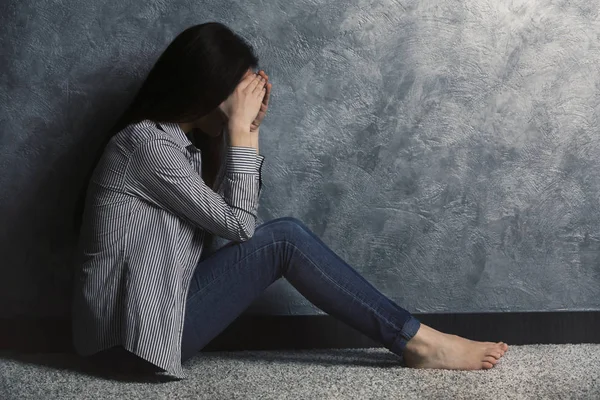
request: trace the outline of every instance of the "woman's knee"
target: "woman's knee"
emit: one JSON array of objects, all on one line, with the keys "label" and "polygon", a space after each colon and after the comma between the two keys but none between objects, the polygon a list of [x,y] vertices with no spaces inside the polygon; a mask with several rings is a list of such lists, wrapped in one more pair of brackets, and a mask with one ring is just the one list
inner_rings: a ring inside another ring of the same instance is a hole
[{"label": "woman's knee", "polygon": [[272,232],[275,232],[283,237],[289,239],[293,237],[298,233],[303,234],[309,229],[302,221],[295,217],[287,216],[271,220],[266,223]]},{"label": "woman's knee", "polygon": [[303,224],[301,220],[295,217],[291,216],[283,216],[285,217],[280,217],[272,220],[270,221],[277,222],[285,222],[289,223],[293,225],[297,225],[302,226]]}]

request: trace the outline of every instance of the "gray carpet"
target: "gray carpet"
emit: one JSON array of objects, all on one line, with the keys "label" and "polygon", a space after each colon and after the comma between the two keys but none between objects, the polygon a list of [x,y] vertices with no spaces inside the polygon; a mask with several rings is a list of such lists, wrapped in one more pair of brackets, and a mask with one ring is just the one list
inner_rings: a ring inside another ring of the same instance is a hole
[{"label": "gray carpet", "polygon": [[181,381],[156,382],[123,375],[109,376],[98,370],[90,370],[75,356],[60,354],[18,354],[11,352],[0,352],[0,396],[3,400],[30,399],[287,399],[562,399],[600,399],[600,345],[596,344],[563,345],[544,345],[512,346],[494,369],[479,371],[417,370],[398,366],[397,357],[384,348],[308,350],[296,351],[203,352],[183,365],[191,378]]}]

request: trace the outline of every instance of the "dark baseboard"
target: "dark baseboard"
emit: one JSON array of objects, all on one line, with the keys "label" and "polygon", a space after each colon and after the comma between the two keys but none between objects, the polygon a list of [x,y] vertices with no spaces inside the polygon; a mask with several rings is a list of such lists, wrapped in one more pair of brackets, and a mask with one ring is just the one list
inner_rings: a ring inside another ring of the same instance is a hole
[{"label": "dark baseboard", "polygon": [[[562,311],[558,312],[510,312],[496,313],[412,314],[420,321],[442,332],[451,333],[474,340],[493,341],[503,341],[511,345],[536,344],[600,343],[600,311]],[[243,314],[207,345],[202,351],[302,349],[333,348],[366,348],[382,346],[344,323],[328,315],[272,316]],[[19,319],[0,319],[0,348],[26,352],[72,352],[70,319]]]}]

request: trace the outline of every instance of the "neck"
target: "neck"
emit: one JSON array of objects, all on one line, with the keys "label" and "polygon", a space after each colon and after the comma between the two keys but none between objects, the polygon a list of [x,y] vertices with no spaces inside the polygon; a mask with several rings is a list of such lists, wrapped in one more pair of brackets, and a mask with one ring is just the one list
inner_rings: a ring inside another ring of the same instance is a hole
[{"label": "neck", "polygon": [[178,124],[182,130],[186,135],[191,132],[194,128],[194,123],[178,123]]}]

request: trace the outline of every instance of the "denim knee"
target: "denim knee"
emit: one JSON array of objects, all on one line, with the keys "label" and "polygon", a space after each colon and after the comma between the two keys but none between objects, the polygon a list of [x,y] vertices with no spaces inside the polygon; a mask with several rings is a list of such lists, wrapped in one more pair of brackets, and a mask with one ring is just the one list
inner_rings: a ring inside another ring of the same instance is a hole
[{"label": "denim knee", "polygon": [[309,228],[307,227],[297,218],[289,216],[285,216],[268,221],[268,228],[270,228],[271,232],[275,231],[279,233],[283,238],[290,240],[298,234],[305,234]]},{"label": "denim knee", "polygon": [[298,225],[302,227],[304,225],[301,220],[295,217],[289,216],[283,216],[285,217],[280,217],[273,220],[271,221],[274,222],[283,221],[287,221],[292,224],[294,225]]}]

